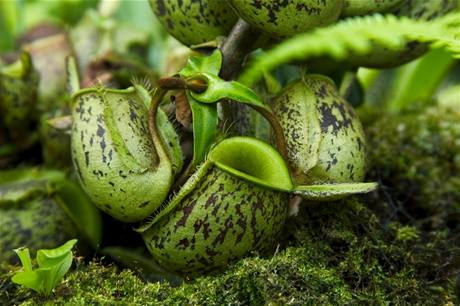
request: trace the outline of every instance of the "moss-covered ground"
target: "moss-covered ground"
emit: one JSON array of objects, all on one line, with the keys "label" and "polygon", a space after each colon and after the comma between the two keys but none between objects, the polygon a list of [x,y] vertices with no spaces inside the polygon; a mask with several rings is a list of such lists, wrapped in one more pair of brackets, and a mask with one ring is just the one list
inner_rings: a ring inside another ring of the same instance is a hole
[{"label": "moss-covered ground", "polygon": [[0,274],[0,304],[101,305],[249,305],[458,305],[457,287],[460,205],[460,136],[460,116],[453,111],[444,112],[429,110],[421,114],[382,118],[366,128],[370,144],[370,164],[368,180],[378,180],[382,186],[378,191],[363,197],[355,197],[332,203],[302,203],[298,216],[290,219],[279,245],[273,256],[253,256],[239,261],[224,271],[185,281],[176,287],[166,283],[145,282],[136,271],[120,268],[114,264],[95,259],[89,263],[79,262],[55,291],[51,298],[46,299],[10,283],[11,267],[3,267]]},{"label": "moss-covered ground", "polygon": [[368,172],[371,179],[379,181],[382,186],[379,201],[389,204],[387,212],[405,222],[416,224],[424,230],[439,229],[445,229],[456,233],[460,228],[460,113],[454,109],[430,108],[421,113],[411,113],[399,116],[385,116],[372,125],[367,129],[368,133],[370,168]]}]

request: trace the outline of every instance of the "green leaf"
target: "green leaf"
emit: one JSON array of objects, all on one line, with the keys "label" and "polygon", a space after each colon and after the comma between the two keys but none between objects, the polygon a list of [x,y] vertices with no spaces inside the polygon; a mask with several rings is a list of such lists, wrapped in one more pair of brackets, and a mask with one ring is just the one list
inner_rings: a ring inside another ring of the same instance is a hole
[{"label": "green leaf", "polygon": [[215,103],[224,99],[228,99],[249,105],[258,108],[268,109],[268,106],[264,104],[264,103],[254,91],[248,87],[236,81],[227,82],[220,78],[216,75],[208,73],[202,73],[192,76],[195,78],[201,78],[207,83],[208,87],[203,93],[191,92],[191,96],[201,103]]},{"label": "green leaf", "polygon": [[1,67],[0,70],[0,74],[12,78],[18,79],[22,79],[26,78],[28,74],[30,74],[33,69],[32,60],[30,54],[27,52],[23,51],[21,54],[19,59],[13,63],[7,66]]},{"label": "green leaf", "polygon": [[315,57],[330,56],[337,60],[344,60],[351,54],[365,55],[372,52],[372,46],[376,44],[385,48],[394,49],[401,46],[410,41],[415,41],[428,44],[433,48],[444,48],[456,56],[460,56],[460,42],[457,38],[460,34],[460,12],[458,11],[434,20],[425,21],[421,20],[413,20],[405,17],[397,18],[392,15],[383,16],[379,15],[366,16],[353,18],[348,18],[327,27],[319,28],[284,41],[269,51],[256,58],[240,76],[239,81],[249,86],[261,79],[266,71],[270,71],[279,66],[294,61],[304,61]]},{"label": "green leaf", "polygon": [[216,49],[211,55],[207,56],[196,56],[190,57],[186,65],[179,73],[183,78],[187,78],[192,76],[198,73],[209,73],[215,75],[219,75],[222,64],[222,55],[220,51]]},{"label": "green leaf", "polygon": [[72,263],[73,258],[71,250],[78,241],[74,239],[67,242],[63,245],[55,249],[39,250],[37,254],[38,269],[34,270],[33,271],[28,248],[23,248],[15,250],[22,262],[24,271],[19,271],[12,277],[12,281],[15,283],[31,289],[41,294],[48,296],[60,281],[70,268]]},{"label": "green leaf", "polygon": [[12,282],[16,284],[21,285],[25,287],[33,290],[41,294],[44,294],[43,285],[43,283],[40,275],[35,271],[20,271],[22,272],[17,272],[12,278]]},{"label": "green leaf", "polygon": [[0,205],[16,203],[34,198],[46,194],[46,181],[29,181],[31,182],[18,183],[0,184]]},{"label": "green leaf", "polygon": [[304,185],[296,186],[292,193],[300,196],[307,200],[324,201],[329,201],[336,200],[349,195],[361,193],[366,193],[374,190],[378,187],[377,183],[372,182],[370,183],[348,183],[332,184],[310,185]]},{"label": "green leaf", "polygon": [[[191,91],[186,91],[188,100],[192,113],[193,134],[194,142],[193,158],[188,169],[192,169],[204,160],[207,153],[210,147],[215,141],[217,134],[218,117],[216,105],[206,105],[198,102],[192,95]],[[186,65],[180,72],[181,77],[186,78],[198,75],[200,73],[209,73],[214,75],[218,75],[220,71],[222,63],[222,55],[219,50],[215,50],[210,56],[196,56],[190,57]]]},{"label": "green leaf", "polygon": [[191,96],[200,102],[205,103],[215,103],[225,99],[230,99],[230,100],[245,104],[251,107],[261,114],[270,124],[273,130],[276,141],[277,148],[286,159],[287,153],[286,144],[281,125],[270,107],[264,103],[254,91],[248,87],[236,81],[227,82],[212,74],[206,73],[201,73],[193,76],[192,78],[203,79],[207,84],[207,89],[203,92],[199,93],[190,91]]},{"label": "green leaf", "polygon": [[73,95],[75,93],[80,90],[80,80],[77,63],[75,57],[71,56],[66,59],[66,63],[67,85],[67,91],[69,95]]},{"label": "green leaf", "polygon": [[20,11],[18,3],[15,1],[0,1],[0,27],[2,30],[2,34],[0,37],[0,51],[12,50],[14,49],[15,41],[15,36],[19,29],[20,17],[19,11]]},{"label": "green leaf", "polygon": [[99,211],[92,203],[86,194],[79,185],[73,183],[67,180],[63,180],[53,186],[56,194],[55,199],[73,221],[87,242],[96,250],[102,240],[102,219]]},{"label": "green leaf", "polygon": [[43,287],[43,294],[47,295],[51,294],[52,290],[57,286],[60,281],[70,268],[73,260],[73,256],[71,250],[78,241],[74,239],[67,242],[63,245],[55,249],[45,250],[39,250],[37,253],[37,261],[39,265],[39,269],[36,270]]},{"label": "green leaf", "polygon": [[217,105],[204,104],[197,102],[187,91],[187,97],[192,111],[193,137],[193,158],[189,167],[193,168],[203,161],[212,144],[215,142],[217,136],[218,120]]},{"label": "green leaf", "polygon": [[53,262],[57,259],[60,259],[65,256],[71,252],[71,250],[77,242],[77,240],[76,239],[72,239],[67,242],[61,246],[54,249],[44,249],[38,250],[37,255],[37,261],[40,268],[46,268],[51,266],[56,262]]},{"label": "green leaf", "polygon": [[74,0],[72,1],[23,1],[25,7],[22,13],[24,16],[25,27],[28,28],[44,20],[48,22],[71,24],[75,24],[88,9],[95,8],[98,4],[99,0]]},{"label": "green leaf", "polygon": [[64,179],[65,175],[63,172],[50,170],[45,171],[34,168],[22,168],[17,169],[0,171],[0,205],[7,204],[16,203],[37,197],[48,193],[47,186],[49,182],[56,182]]},{"label": "green leaf", "polygon": [[44,288],[43,294],[47,295],[51,294],[52,290],[57,286],[63,277],[67,272],[70,269],[73,259],[72,253],[70,251],[62,256],[51,260],[46,267],[41,267],[38,269],[36,271],[43,284],[43,290]]},{"label": "green leaf", "polygon": [[209,56],[190,57],[188,64],[180,73],[181,77],[185,78],[203,80],[207,85],[206,91],[200,93],[187,90],[187,96],[192,110],[194,138],[194,157],[191,166],[195,166],[200,162],[204,160],[204,157],[210,146],[215,140],[217,132],[217,110],[215,106],[206,108],[200,104],[214,104],[222,100],[227,99],[249,105],[263,115],[270,123],[274,128],[278,132],[278,123],[270,108],[264,103],[252,89],[240,83],[233,81],[229,82],[225,81],[218,76],[222,62],[222,56],[220,51],[216,50]]},{"label": "green leaf", "polygon": [[21,248],[15,249],[14,251],[18,256],[23,266],[24,271],[29,272],[27,271],[32,271],[32,264],[30,256],[30,253],[28,248],[23,247]]},{"label": "green leaf", "polygon": [[389,95],[387,108],[391,111],[399,112],[414,102],[429,102],[439,85],[446,75],[449,70],[455,63],[455,59],[446,50],[434,50],[419,59],[413,62],[403,66],[396,70],[395,81],[395,85],[392,89]]}]

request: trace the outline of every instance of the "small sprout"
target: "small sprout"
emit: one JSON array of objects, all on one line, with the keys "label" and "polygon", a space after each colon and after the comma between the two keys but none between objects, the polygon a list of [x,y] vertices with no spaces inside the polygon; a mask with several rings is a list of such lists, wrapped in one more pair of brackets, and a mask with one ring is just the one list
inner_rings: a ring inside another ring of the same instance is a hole
[{"label": "small sprout", "polygon": [[30,256],[29,249],[25,247],[14,250],[17,254],[24,268],[12,277],[12,282],[31,289],[45,296],[49,296],[53,290],[70,268],[73,260],[73,256],[71,250],[78,240],[74,239],[68,241],[63,245],[54,249],[44,249],[38,250],[36,258],[38,265],[38,269],[33,270],[32,262]]}]

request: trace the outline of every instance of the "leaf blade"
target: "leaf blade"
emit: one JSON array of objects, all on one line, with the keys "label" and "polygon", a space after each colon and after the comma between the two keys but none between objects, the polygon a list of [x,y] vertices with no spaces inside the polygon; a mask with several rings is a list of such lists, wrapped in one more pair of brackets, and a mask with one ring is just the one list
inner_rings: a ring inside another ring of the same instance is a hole
[{"label": "leaf blade", "polygon": [[352,183],[330,184],[308,185],[304,185],[296,186],[291,193],[297,195],[298,195],[307,200],[324,201],[336,200],[346,196],[354,194],[371,192],[377,188],[378,184],[374,182],[369,183]]},{"label": "leaf blade", "polygon": [[222,53],[216,49],[211,55],[207,56],[196,56],[190,57],[186,65],[179,73],[183,78],[187,78],[192,76],[198,73],[210,73],[215,75],[219,75],[222,64]]},{"label": "leaf blade", "polygon": [[206,155],[212,145],[215,141],[217,137],[218,120],[217,107],[216,105],[199,103],[187,92],[187,97],[189,101],[192,112],[193,138],[193,158],[189,167],[194,167],[205,160]]}]

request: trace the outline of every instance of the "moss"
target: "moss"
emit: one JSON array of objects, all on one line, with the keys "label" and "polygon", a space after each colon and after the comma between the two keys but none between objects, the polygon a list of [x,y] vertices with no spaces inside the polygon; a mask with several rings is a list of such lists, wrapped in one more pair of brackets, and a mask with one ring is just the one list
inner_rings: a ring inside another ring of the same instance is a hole
[{"label": "moss", "polygon": [[341,202],[333,203],[309,203],[302,206],[299,215],[290,221],[278,250],[272,257],[264,258],[257,255],[241,260],[222,272],[188,281],[176,287],[163,283],[145,283],[135,272],[94,261],[88,264],[79,264],[56,290],[53,298],[45,300],[8,282],[8,274],[0,278],[0,300],[8,300],[14,304],[35,305],[47,302],[54,305],[136,305],[177,305],[181,304],[200,305],[245,304],[260,305],[271,304],[314,305],[371,304],[376,305],[397,304],[414,304],[433,305],[455,302],[454,283],[447,276],[450,272],[450,266],[445,264],[450,250],[445,232],[435,232],[429,235],[414,234],[418,230],[393,222],[382,228],[377,217],[357,199],[352,198]]},{"label": "moss", "polygon": [[458,113],[432,109],[423,112],[392,117],[385,116],[368,124],[367,131],[370,144],[370,179],[382,182],[382,189],[364,198],[351,198],[333,203],[303,203],[298,216],[289,220],[277,251],[270,257],[253,256],[236,262],[225,270],[187,281],[177,286],[166,283],[146,283],[137,272],[95,259],[89,263],[80,263],[68,274],[51,299],[45,300],[32,292],[10,283],[11,267],[0,268],[0,304],[105,305],[202,305],[242,304],[261,305],[343,305],[389,305],[429,305],[458,304],[456,274],[458,270],[459,238],[458,218],[460,198],[458,185],[460,161],[460,133]]},{"label": "moss", "polygon": [[441,108],[431,108],[419,113],[414,113],[396,116],[385,115],[367,128],[370,151],[369,156],[370,164],[369,179],[381,182],[384,187],[379,199],[385,199],[387,213],[404,222],[410,222],[426,230],[447,228],[454,232],[460,229],[460,121],[460,113]]}]

